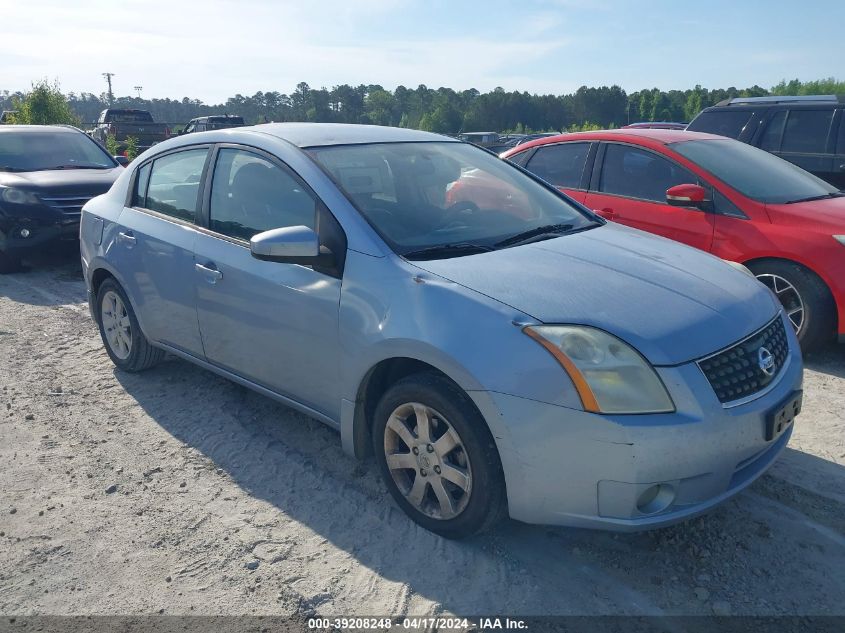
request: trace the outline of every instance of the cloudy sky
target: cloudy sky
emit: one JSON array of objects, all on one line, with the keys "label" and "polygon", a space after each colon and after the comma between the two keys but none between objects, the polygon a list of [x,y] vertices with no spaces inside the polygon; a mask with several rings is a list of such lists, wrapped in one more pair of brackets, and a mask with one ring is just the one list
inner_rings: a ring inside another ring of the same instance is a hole
[{"label": "cloudy sky", "polygon": [[58,79],[64,91],[101,93],[106,88],[101,72],[113,72],[116,95],[134,94],[133,86],[141,85],[145,97],[197,98],[212,104],[238,93],[249,96],[260,90],[290,93],[300,80],[321,88],[343,83],[417,86],[489,89],[500,87],[542,93],[567,93],[582,85],[618,84],[630,92],[646,87],[673,88],[772,85],[784,78],[816,79],[832,76],[845,79],[845,41],[841,29],[845,19],[845,3],[841,0],[710,0],[693,2],[596,0],[209,0],[0,0],[0,90],[26,90],[36,78]]}]

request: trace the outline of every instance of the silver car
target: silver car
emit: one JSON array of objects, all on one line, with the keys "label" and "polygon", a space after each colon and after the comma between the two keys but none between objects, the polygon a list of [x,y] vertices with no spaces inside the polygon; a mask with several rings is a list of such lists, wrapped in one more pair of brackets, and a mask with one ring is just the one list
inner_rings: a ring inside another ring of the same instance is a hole
[{"label": "silver car", "polygon": [[110,357],[121,371],[151,368],[167,351],[295,408],[338,430],[344,450],[360,459],[374,454],[386,485],[399,506],[421,526],[450,538],[486,529],[504,515],[526,522],[627,530],[655,527],[697,515],[740,491],[766,470],[787,445],[801,402],[802,363],[795,336],[776,298],[758,282],[716,258],[677,243],[604,221],[536,177],[470,144],[425,132],[381,127],[323,124],[273,124],[189,135],[164,142],[140,156],[108,192],[84,206],[80,246],[91,309]]}]

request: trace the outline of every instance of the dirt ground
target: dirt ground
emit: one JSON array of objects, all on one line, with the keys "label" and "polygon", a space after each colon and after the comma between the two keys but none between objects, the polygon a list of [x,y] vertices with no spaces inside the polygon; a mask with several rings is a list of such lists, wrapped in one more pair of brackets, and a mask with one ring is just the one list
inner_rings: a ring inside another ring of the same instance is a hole
[{"label": "dirt ground", "polygon": [[448,542],[417,527],[392,504],[373,463],[359,463],[343,454],[337,434],[316,421],[180,360],[171,359],[149,372],[133,376],[114,371],[88,313],[79,265],[72,254],[36,262],[30,271],[0,277],[0,614],[275,614],[282,615],[523,614],[693,614],[816,615],[845,613],[845,346],[836,346],[807,361],[805,407],[788,450],[772,470],[748,490],[705,517],[660,531],[627,535],[506,523],[493,533],[461,542]]}]

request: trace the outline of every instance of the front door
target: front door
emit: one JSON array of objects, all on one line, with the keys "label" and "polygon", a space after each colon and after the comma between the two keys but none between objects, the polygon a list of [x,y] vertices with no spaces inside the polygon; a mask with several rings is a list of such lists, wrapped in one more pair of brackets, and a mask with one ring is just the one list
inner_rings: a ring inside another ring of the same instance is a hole
[{"label": "front door", "polygon": [[339,405],[338,320],[341,278],[302,265],[262,261],[251,256],[248,240],[257,233],[279,227],[305,225],[320,232],[325,230],[325,211],[313,194],[288,168],[267,155],[244,149],[229,147],[219,150],[214,168],[208,205],[208,232],[199,233],[195,246],[194,269],[199,323],[207,360],[242,377],[295,400],[333,418],[337,418]]},{"label": "front door", "polygon": [[676,163],[652,151],[626,144],[607,143],[604,150],[603,159],[597,187],[586,195],[585,204],[602,216],[613,221],[672,239],[706,251],[712,247],[715,224],[715,214],[697,209],[674,207],[666,204],[666,190],[678,184],[699,184],[699,178]]}]

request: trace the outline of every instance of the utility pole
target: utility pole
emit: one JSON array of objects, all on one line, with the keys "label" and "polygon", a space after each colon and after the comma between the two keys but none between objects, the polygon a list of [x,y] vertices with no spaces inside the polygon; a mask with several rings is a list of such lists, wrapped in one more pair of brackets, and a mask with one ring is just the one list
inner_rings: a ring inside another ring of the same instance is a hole
[{"label": "utility pole", "polygon": [[134,86],[134,90],[136,90],[138,94],[138,97],[140,100],[141,96],[141,92],[143,88],[142,86]]},{"label": "utility pole", "polygon": [[103,77],[106,78],[108,85],[108,96],[109,106],[112,106],[114,101],[114,97],[112,89],[112,77],[116,74],[108,72],[102,74]]}]

